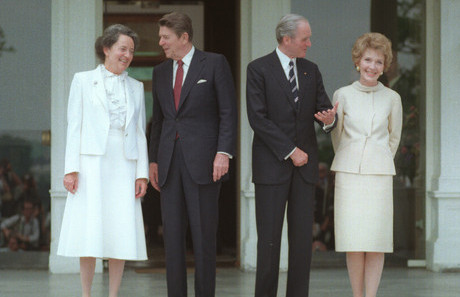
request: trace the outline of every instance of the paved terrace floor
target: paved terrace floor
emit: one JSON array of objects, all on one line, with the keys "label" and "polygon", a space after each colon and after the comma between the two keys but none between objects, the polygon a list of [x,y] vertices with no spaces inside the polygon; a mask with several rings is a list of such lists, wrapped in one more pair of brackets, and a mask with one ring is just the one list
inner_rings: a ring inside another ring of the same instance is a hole
[{"label": "paved terrace floor", "polygon": [[[419,269],[395,267],[387,267],[384,271],[378,297],[460,297],[460,272],[434,273],[424,269]],[[46,270],[27,270],[1,269],[0,274],[0,297],[80,297],[81,293],[78,274],[51,274]],[[141,270],[131,267],[127,267],[119,295],[121,297],[163,297],[167,297],[164,269]],[[314,268],[311,273],[310,292],[310,297],[352,297],[345,268],[330,268],[326,269]],[[254,292],[255,272],[243,272],[234,268],[219,268],[217,272],[217,282],[216,297],[252,297]],[[95,275],[93,286],[93,297],[108,296],[108,272]],[[280,273],[278,296],[285,296],[286,273]],[[193,273],[188,274],[189,296],[194,296],[193,289]]]}]

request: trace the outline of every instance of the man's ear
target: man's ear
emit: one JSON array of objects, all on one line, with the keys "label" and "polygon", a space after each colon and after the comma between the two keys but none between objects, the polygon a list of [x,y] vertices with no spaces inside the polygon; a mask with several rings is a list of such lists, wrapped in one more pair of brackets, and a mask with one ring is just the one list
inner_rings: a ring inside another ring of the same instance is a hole
[{"label": "man's ear", "polygon": [[184,40],[184,43],[188,43],[189,41],[189,36],[187,32],[186,32],[182,33],[182,34],[180,38]]},{"label": "man's ear", "polygon": [[286,35],[284,36],[283,36],[282,41],[283,45],[284,43],[285,45],[290,43],[291,39],[291,37],[287,35]]}]

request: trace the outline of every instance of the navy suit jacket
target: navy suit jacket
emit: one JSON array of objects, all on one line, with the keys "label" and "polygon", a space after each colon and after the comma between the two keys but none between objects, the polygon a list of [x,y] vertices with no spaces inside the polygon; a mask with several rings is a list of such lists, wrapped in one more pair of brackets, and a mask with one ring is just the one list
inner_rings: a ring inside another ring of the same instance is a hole
[{"label": "navy suit jacket", "polygon": [[253,182],[263,184],[279,184],[287,182],[291,177],[294,166],[290,158],[284,159],[296,146],[308,154],[309,159],[307,164],[299,168],[301,176],[306,182],[315,183],[318,178],[318,150],[314,123],[316,119],[313,115],[319,111],[333,108],[325,91],[321,75],[317,65],[305,59],[297,58],[296,62],[299,88],[299,108],[296,108],[291,88],[275,50],[274,52],[251,62],[247,68],[247,109],[249,122],[254,131],[252,164]]},{"label": "navy suit jacket", "polygon": [[178,134],[182,145],[185,164],[194,182],[198,184],[208,184],[213,182],[213,162],[217,152],[225,152],[233,156],[235,155],[237,124],[236,99],[234,85],[230,69],[227,61],[223,55],[205,52],[195,49],[185,80],[182,87],[179,105],[177,112],[174,105],[173,86],[173,60],[168,60],[154,67],[152,78],[153,108],[153,114],[149,154],[149,161],[158,163],[160,188],[166,181],[172,157],[176,136]]}]

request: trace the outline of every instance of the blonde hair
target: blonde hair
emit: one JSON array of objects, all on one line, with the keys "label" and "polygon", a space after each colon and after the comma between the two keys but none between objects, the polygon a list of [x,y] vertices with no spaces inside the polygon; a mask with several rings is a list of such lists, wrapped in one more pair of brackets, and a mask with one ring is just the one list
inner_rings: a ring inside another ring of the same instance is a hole
[{"label": "blonde hair", "polygon": [[366,33],[359,37],[356,41],[353,47],[352,52],[352,59],[355,65],[358,65],[365,51],[370,48],[376,50],[380,51],[384,56],[384,70],[387,71],[391,64],[393,56],[392,53],[392,44],[390,40],[385,36],[383,34],[371,32],[372,33]]}]

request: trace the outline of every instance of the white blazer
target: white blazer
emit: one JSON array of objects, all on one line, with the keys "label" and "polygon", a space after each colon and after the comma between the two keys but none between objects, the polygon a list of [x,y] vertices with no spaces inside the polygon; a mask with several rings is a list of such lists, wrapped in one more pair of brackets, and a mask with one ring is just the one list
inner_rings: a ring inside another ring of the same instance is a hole
[{"label": "white blazer", "polygon": [[331,133],[335,156],[331,167],[332,171],[365,174],[395,175],[394,157],[397,151],[400,140],[402,127],[402,110],[401,99],[399,95],[379,82],[377,86],[367,87],[356,81],[351,85],[341,88],[334,93],[333,102],[339,102],[337,113],[338,117],[337,126]]},{"label": "white blazer", "polygon": [[[101,70],[98,66],[95,70],[75,73],[71,86],[68,103],[67,124],[67,139],[65,159],[65,174],[80,171],[80,155],[104,155],[106,150],[108,135],[110,127],[109,108]],[[128,76],[125,81],[127,106],[127,116],[124,131],[124,150],[126,159],[137,160],[137,169],[136,178],[148,178],[148,163],[147,146],[145,132],[145,104],[143,84]]]}]

